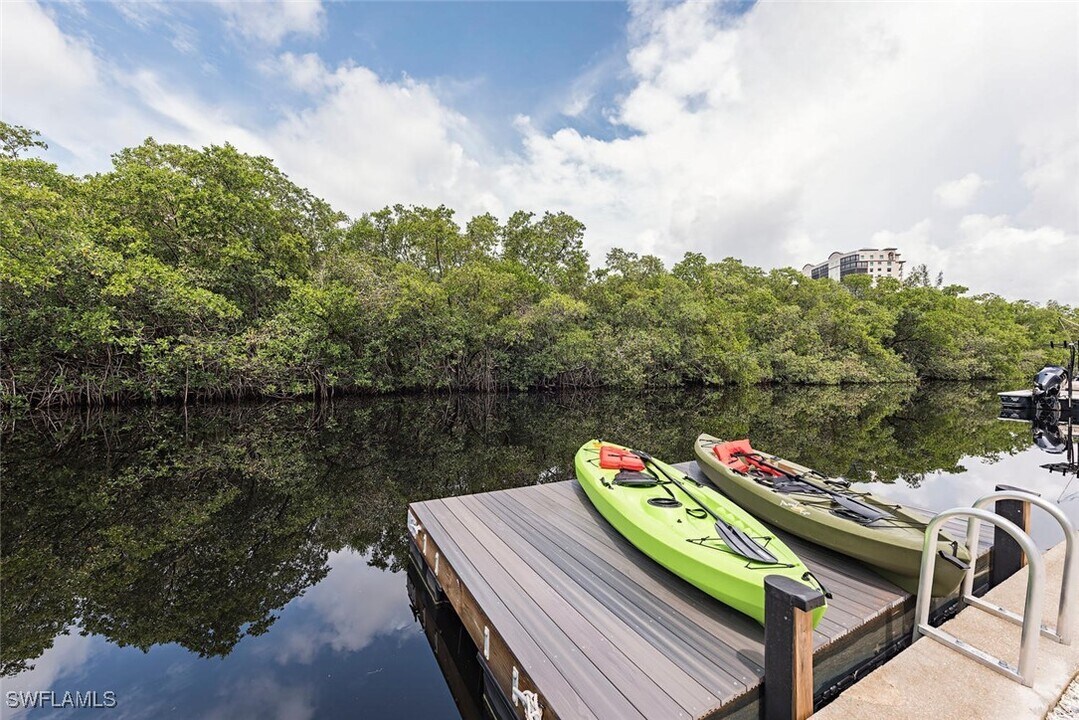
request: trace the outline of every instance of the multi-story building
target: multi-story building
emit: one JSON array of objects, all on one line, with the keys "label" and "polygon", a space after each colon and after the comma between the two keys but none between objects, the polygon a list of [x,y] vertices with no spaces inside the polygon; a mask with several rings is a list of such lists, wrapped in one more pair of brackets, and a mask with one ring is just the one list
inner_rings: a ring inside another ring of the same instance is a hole
[{"label": "multi-story building", "polygon": [[905,262],[896,248],[865,248],[850,252],[833,252],[826,261],[816,264],[808,264],[803,267],[803,273],[814,279],[828,277],[838,281],[849,274],[868,274],[874,281],[881,277],[893,277],[901,280],[903,276],[903,266]]}]

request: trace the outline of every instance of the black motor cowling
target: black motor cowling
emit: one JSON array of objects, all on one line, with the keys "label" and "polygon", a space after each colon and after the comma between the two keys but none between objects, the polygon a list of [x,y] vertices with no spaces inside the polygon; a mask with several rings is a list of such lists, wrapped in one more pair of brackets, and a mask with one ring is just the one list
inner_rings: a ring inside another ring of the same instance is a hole
[{"label": "black motor cowling", "polygon": [[1039,414],[1032,423],[1032,441],[1043,451],[1054,454],[1064,453],[1068,446],[1068,439],[1059,423],[1060,417],[1059,412],[1045,412]]},{"label": "black motor cowling", "polygon": [[1033,398],[1039,402],[1051,402],[1057,399],[1061,389],[1068,387],[1068,371],[1060,366],[1046,366],[1034,376]]}]

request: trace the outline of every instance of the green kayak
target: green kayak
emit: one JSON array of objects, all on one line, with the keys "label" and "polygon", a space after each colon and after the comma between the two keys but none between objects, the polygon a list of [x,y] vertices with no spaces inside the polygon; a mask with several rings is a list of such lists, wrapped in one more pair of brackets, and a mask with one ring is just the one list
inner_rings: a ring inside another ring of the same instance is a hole
[{"label": "green kayak", "polygon": [[[649,557],[706,593],[763,624],[764,618],[764,577],[775,574],[786,576],[817,590],[820,586],[804,564],[782,541],[742,509],[707,485],[701,485],[680,471],[643,453],[594,439],[584,444],[575,456],[576,476],[594,506],[618,532]],[[818,623],[826,607],[813,610],[813,625]]]},{"label": "green kayak", "polygon": [[[696,439],[695,452],[701,470],[723,493],[760,519],[792,534],[857,559],[909,592],[917,592],[926,518],[920,514],[871,494],[852,491],[846,481],[826,477],[806,467],[754,449],[747,440],[725,441],[703,433]],[[941,532],[932,593],[933,597],[949,595],[958,589],[970,556],[964,543]]]}]

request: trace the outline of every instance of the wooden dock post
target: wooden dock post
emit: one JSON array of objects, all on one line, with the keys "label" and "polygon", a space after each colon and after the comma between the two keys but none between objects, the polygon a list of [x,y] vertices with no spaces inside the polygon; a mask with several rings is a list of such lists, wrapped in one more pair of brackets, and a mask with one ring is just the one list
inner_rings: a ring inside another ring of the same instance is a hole
[{"label": "wooden dock post", "polygon": [[812,611],[825,603],[825,594],[804,584],[783,576],[771,575],[765,578],[765,618],[763,704],[763,717],[767,720],[806,720],[813,712],[813,640]]},{"label": "wooden dock post", "polygon": [[[1011,535],[998,526],[994,526],[994,541],[990,574],[990,587],[994,587],[1013,575],[1026,565],[1026,556]],[[1030,503],[1019,500],[1003,499],[996,501],[994,509],[997,514],[1014,523],[1026,533],[1030,533]],[[1024,489],[1008,485],[996,485],[995,491],[1017,490],[1030,492]]]}]

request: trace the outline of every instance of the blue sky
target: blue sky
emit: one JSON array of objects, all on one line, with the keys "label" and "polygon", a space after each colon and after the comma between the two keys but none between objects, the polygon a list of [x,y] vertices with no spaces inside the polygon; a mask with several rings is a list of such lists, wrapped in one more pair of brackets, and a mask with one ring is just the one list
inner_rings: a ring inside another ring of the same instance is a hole
[{"label": "blue sky", "polygon": [[[273,47],[280,52],[317,53],[329,67],[354,62],[390,80],[409,77],[433,84],[442,98],[508,143],[516,141],[511,120],[522,113],[541,123],[568,125],[605,139],[618,135],[618,128],[601,121],[603,104],[622,88],[629,10],[623,2],[353,2],[326,4],[318,34],[290,33]],[[89,36],[102,55],[121,65],[142,65],[153,68],[171,82],[197,88],[200,95],[221,104],[248,104],[269,115],[295,105],[294,93],[276,100],[265,97],[265,73],[259,71],[266,46],[249,44],[221,21],[221,15],[210,2],[186,2],[165,4],[92,2],[50,6],[59,25],[67,33]],[[563,100],[581,76],[591,75],[597,96],[589,111],[573,118],[561,113]]]},{"label": "blue sky", "polygon": [[[979,292],[1079,304],[1079,4],[959,3],[578,3],[325,3],[318,0],[177,3],[79,2],[57,4],[12,0],[0,3],[0,117],[43,131],[50,144],[49,158],[74,174],[108,169],[111,153],[147,138],[196,145],[230,142],[246,152],[268,155],[294,179],[352,216],[396,202],[451,206],[461,221],[485,211],[504,218],[517,209],[567,211],[584,222],[592,263],[598,265],[613,246],[656,255],[669,264],[691,250],[717,260],[730,255],[766,268],[820,261],[833,250],[896,245],[907,259]],[[1044,273],[1046,256],[1059,259],[1057,272]]]}]

